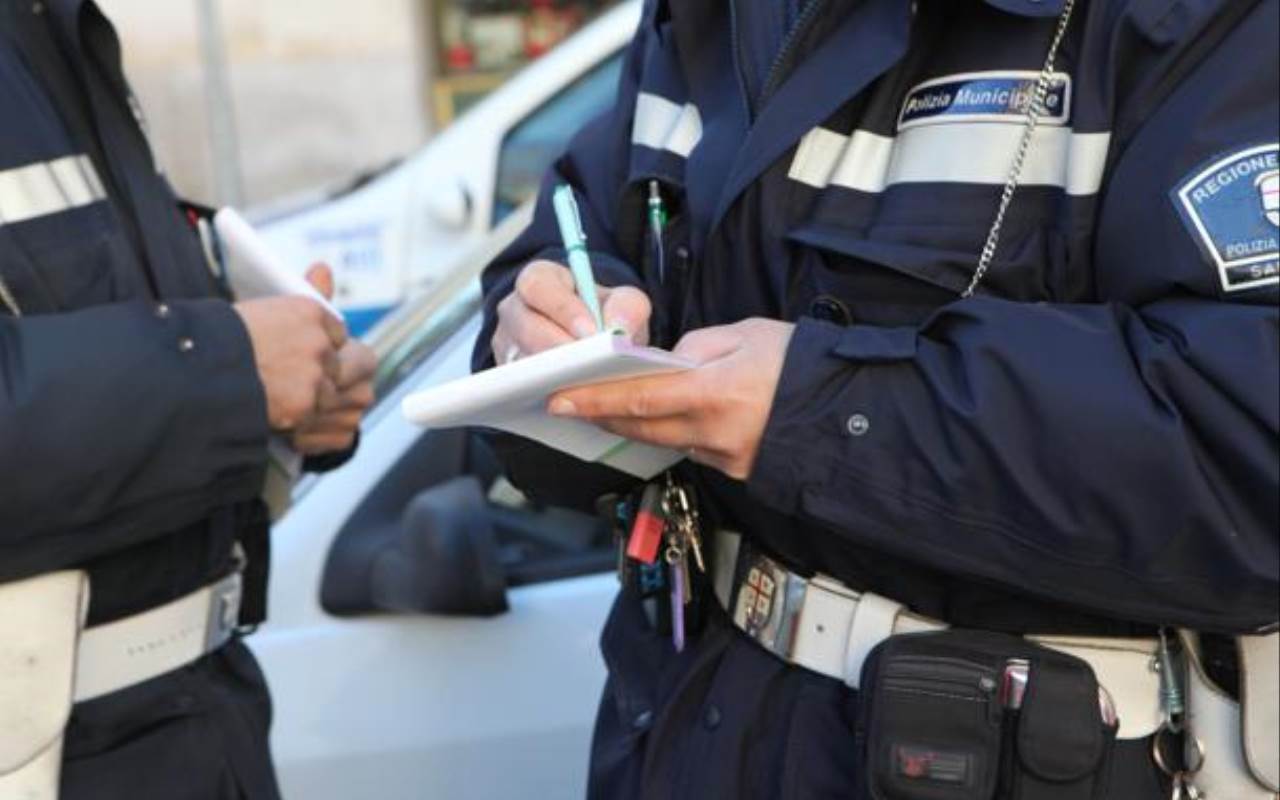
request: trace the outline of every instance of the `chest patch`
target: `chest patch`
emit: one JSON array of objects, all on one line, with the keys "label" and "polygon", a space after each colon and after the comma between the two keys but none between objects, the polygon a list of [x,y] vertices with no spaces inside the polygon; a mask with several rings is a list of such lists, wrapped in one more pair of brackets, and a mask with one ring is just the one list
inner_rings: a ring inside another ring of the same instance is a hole
[{"label": "chest patch", "polygon": [[[1039,73],[1032,71],[1002,71],[966,73],[941,77],[921,83],[908,92],[899,116],[898,130],[925,125],[965,122],[1022,122],[1034,97]],[[1070,75],[1055,72],[1046,96],[1044,113],[1040,119],[1040,125],[1064,125],[1069,123],[1072,85]]]},{"label": "chest patch", "polygon": [[1230,292],[1280,283],[1280,145],[1273,143],[1241,150],[1215,160],[1186,178],[1173,193],[1173,201],[1197,243],[1216,267],[1224,291]]}]

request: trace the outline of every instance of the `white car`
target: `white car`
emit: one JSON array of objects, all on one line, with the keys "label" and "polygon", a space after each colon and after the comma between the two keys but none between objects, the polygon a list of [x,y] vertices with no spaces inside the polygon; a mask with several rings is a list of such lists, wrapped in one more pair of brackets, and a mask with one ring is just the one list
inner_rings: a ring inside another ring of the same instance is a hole
[{"label": "white car", "polygon": [[357,336],[411,293],[446,278],[489,230],[534,194],[548,166],[582,125],[608,108],[614,99],[624,48],[634,35],[640,12],[640,0],[628,0],[604,14],[512,78],[461,117],[416,154],[338,195],[297,211],[253,214],[253,221],[284,263],[309,264],[324,260],[336,273],[336,301]]},{"label": "white car", "polygon": [[363,427],[361,447],[351,464],[333,473],[308,479],[295,490],[295,506],[274,528],[269,622],[247,640],[264,667],[276,703],[272,746],[285,796],[291,800],[432,800],[567,800],[584,796],[592,724],[605,677],[597,640],[617,585],[612,535],[596,518],[560,509],[530,509],[498,476],[498,465],[464,431],[422,431],[402,419],[398,402],[409,391],[465,375],[480,322],[478,273],[529,221],[527,206],[512,215],[450,275],[386,318],[367,338],[384,359],[378,385],[380,399]]}]

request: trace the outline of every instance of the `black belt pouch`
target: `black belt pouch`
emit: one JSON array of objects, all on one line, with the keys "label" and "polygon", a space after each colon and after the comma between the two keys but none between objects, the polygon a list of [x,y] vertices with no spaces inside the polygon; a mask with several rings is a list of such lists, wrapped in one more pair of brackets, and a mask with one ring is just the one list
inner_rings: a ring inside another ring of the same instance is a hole
[{"label": "black belt pouch", "polygon": [[[861,674],[858,729],[867,778],[864,796],[879,800],[1092,800],[1103,795],[1101,781],[1115,731],[1103,725],[1096,678],[1087,663],[1016,637],[985,632],[957,630],[890,637],[870,653]],[[1005,673],[1012,660],[1027,661],[1029,677],[1020,710],[1010,709]]]}]

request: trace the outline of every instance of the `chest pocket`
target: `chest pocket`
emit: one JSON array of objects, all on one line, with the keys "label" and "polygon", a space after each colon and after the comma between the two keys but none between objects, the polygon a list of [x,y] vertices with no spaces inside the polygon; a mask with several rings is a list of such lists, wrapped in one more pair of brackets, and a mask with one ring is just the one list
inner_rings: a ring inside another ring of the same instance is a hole
[{"label": "chest pocket", "polygon": [[[990,220],[956,221],[949,225],[926,220],[877,223],[860,228],[816,218],[799,224],[787,236],[800,281],[816,307],[838,310],[846,319],[828,317],[831,321],[889,325],[917,325],[940,306],[958,299],[972,281],[989,228]],[[1070,265],[1070,236],[1034,215],[1017,223],[1006,222],[996,254],[977,292],[1025,302],[1060,301],[1087,293],[1088,276]]]},{"label": "chest pocket", "polygon": [[[791,255],[810,294],[845,305],[853,322],[882,325],[917,325],[937,307],[958,299],[972,279],[997,210],[999,188],[965,184],[919,183],[891,187],[879,195],[827,189],[811,204],[808,217],[788,231]],[[1067,197],[1052,187],[1020,187],[1006,217],[995,257],[977,292],[1020,302],[1081,302],[1093,295],[1093,277],[1087,261],[1094,206],[1092,198]]]},{"label": "chest pocket", "polygon": [[0,275],[23,314],[52,313],[109,302],[115,296],[113,264],[123,243],[109,216],[102,184],[87,157],[71,155],[0,171]]}]

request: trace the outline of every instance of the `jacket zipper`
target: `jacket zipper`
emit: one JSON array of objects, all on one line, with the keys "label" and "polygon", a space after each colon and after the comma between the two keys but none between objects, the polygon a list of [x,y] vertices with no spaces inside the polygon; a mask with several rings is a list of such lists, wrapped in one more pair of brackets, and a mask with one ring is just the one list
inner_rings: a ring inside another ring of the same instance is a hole
[{"label": "jacket zipper", "polygon": [[743,66],[741,37],[739,32],[738,13],[737,8],[739,0],[730,0],[729,4],[732,45],[732,54],[734,62],[735,74],[740,93],[740,97],[746,116],[749,125],[754,122],[755,110],[745,77]]},{"label": "jacket zipper", "polygon": [[759,99],[761,106],[765,103],[785,78],[795,50],[806,36],[821,11],[826,5],[825,0],[808,0],[799,17],[784,41],[770,68]]}]

